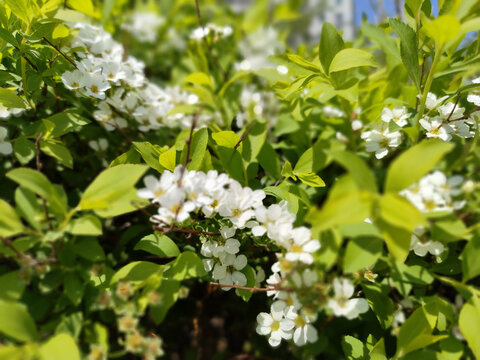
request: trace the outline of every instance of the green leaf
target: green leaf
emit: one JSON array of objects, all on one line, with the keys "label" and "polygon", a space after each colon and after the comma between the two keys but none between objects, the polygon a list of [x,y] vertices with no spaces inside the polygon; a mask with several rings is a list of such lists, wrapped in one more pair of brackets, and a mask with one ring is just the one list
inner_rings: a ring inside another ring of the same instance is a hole
[{"label": "green leaf", "polygon": [[393,161],[388,170],[385,185],[385,190],[397,192],[407,188],[429,172],[443,158],[445,154],[452,150],[455,145],[440,140],[432,139],[430,140],[425,140],[420,143],[413,146],[400,155]]},{"label": "green leaf", "polygon": [[380,239],[373,237],[359,237],[350,240],[347,245],[343,264],[344,264],[344,273],[354,273],[360,270],[371,267],[378,259],[382,253],[382,242]]},{"label": "green leaf", "polygon": [[93,236],[102,234],[102,225],[100,221],[97,217],[92,214],[88,214],[76,219],[70,221],[66,229],[67,232],[76,235],[91,235]]},{"label": "green leaf", "polygon": [[[247,126],[242,135],[244,139],[241,144],[243,146],[242,151],[242,157],[248,162],[252,162],[257,159],[257,157],[266,139],[267,135],[266,128],[266,124],[258,121],[254,121]],[[247,132],[246,138],[245,135],[243,135]]]},{"label": "green leaf", "polygon": [[161,173],[165,169],[160,165],[159,158],[162,152],[155,146],[148,142],[133,142],[133,145],[138,152],[146,163],[151,167]]},{"label": "green leaf", "polygon": [[171,307],[177,300],[180,287],[180,282],[176,280],[166,279],[162,279],[161,286],[155,291],[161,296],[161,300],[159,304],[150,306],[150,312],[155,323],[156,324],[161,323],[164,319],[168,311]]},{"label": "green leaf", "polygon": [[69,168],[73,168],[73,159],[71,154],[67,147],[62,144],[44,141],[40,141],[40,148],[42,152],[58,160],[62,164]]},{"label": "green leaf", "polygon": [[80,200],[79,207],[83,210],[94,209],[101,217],[114,216],[136,210],[136,206],[132,205],[132,201],[140,200],[136,194],[135,184],[148,168],[144,165],[124,164],[103,170],[87,188]]},{"label": "green leaf", "polygon": [[[0,27],[0,38],[1,38],[8,43],[18,48],[20,47],[20,45],[17,40],[12,34],[11,32],[4,28]],[[7,90],[5,89],[0,89],[0,98],[1,100],[2,98],[1,94],[3,93],[1,92]],[[0,101],[1,103],[2,101],[0,100]],[[10,107],[12,106],[7,106]]]},{"label": "green leaf", "polygon": [[342,225],[361,222],[362,221],[370,216],[372,198],[370,194],[365,192],[355,192],[351,193],[345,193],[340,196],[328,199],[320,210],[316,208],[312,208],[306,216],[306,220],[317,230],[323,230]]},{"label": "green leaf", "polygon": [[480,302],[476,295],[472,295],[472,297],[469,302],[465,303],[460,312],[459,319],[458,321],[461,332],[467,340],[467,344],[474,354],[475,358],[480,358],[480,338],[478,335],[480,332]]},{"label": "green leaf", "polygon": [[13,147],[14,153],[17,158],[22,165],[26,164],[35,157],[35,146],[33,142],[28,140],[23,136],[21,136],[15,140]]},{"label": "green leaf", "polygon": [[65,294],[75,306],[78,306],[82,300],[82,298],[84,291],[84,285],[80,277],[75,273],[71,272],[66,274],[63,282]]},{"label": "green leaf", "polygon": [[134,250],[143,250],[154,255],[169,257],[174,257],[179,256],[180,252],[176,244],[167,236],[159,233],[155,233],[144,237],[135,245]]},{"label": "green leaf", "polygon": [[0,88],[0,103],[4,105],[5,107],[10,108],[26,108],[26,106],[23,100],[12,91],[4,88]]},{"label": "green leaf", "polygon": [[81,130],[83,126],[84,126],[91,122],[78,114],[75,109],[68,109],[58,113],[51,116],[46,119],[47,120],[54,125],[52,131],[51,129],[50,137],[56,138],[70,132],[76,132]]},{"label": "green leaf", "polygon": [[386,56],[389,67],[392,68],[399,64],[402,61],[399,49],[398,48],[395,39],[385,32],[385,30],[378,26],[371,24],[367,22],[363,22],[361,26],[361,32],[375,42],[382,49]]},{"label": "green leaf", "polygon": [[9,337],[22,342],[31,341],[36,341],[38,338],[37,330],[34,322],[27,310],[25,306],[20,303],[13,303],[0,300],[0,320],[0,332]]},{"label": "green leaf", "polygon": [[[202,128],[194,133],[192,137],[190,149],[190,161],[187,166],[187,170],[199,170],[201,167],[203,158],[205,154],[208,142],[208,132],[207,128]],[[184,146],[181,156],[181,163],[185,164],[187,155],[187,146]]]},{"label": "green leaf", "polygon": [[67,4],[73,9],[92,17],[97,18],[100,16],[96,13],[93,5],[92,0],[67,0]]},{"label": "green leaf", "polygon": [[346,169],[347,169],[352,176],[358,186],[359,189],[366,190],[375,193],[378,191],[375,178],[369,167],[367,165],[359,156],[353,153],[345,151],[329,151],[326,153]]},{"label": "green leaf", "polygon": [[96,262],[101,261],[105,259],[105,254],[103,249],[95,238],[77,238],[73,246],[74,252],[79,256],[83,258],[92,262]]},{"label": "green leaf", "polygon": [[[220,132],[212,133],[212,137],[218,146],[221,146],[233,149],[239,141],[240,137],[232,131],[222,131]],[[241,153],[242,146],[241,142],[238,148],[238,149]]]},{"label": "green leaf", "polygon": [[[255,285],[255,272],[253,268],[249,265],[247,265],[240,271],[246,276],[247,280],[246,287],[252,287],[252,289]],[[236,289],[236,294],[242,298],[245,302],[249,301],[253,293],[252,291],[241,289]]]},{"label": "green leaf", "polygon": [[24,227],[20,219],[15,211],[7,202],[0,198],[0,236],[7,237],[18,234],[22,233],[24,231]]},{"label": "green leaf", "polygon": [[74,340],[71,335],[64,333],[60,333],[49,339],[46,343],[41,346],[39,351],[41,360],[80,360],[81,358],[79,350]]},{"label": "green leaf", "polygon": [[319,46],[319,58],[325,73],[329,75],[329,69],[332,61],[337,53],[344,48],[344,43],[342,37],[338,33],[334,25],[328,22],[324,22],[322,28],[321,36]]},{"label": "green leaf", "polygon": [[17,168],[8,172],[6,176],[29,190],[45,199],[52,207],[57,214],[64,214],[66,211],[64,204],[55,188],[43,174],[35,170],[27,168]]},{"label": "green leaf", "polygon": [[428,304],[417,309],[413,313],[402,325],[399,331],[397,345],[397,350],[395,358],[399,358],[412,351],[424,348],[446,337],[444,336],[431,335],[438,317]]},{"label": "green leaf", "polygon": [[276,153],[272,146],[269,142],[265,142],[262,147],[262,148],[257,157],[258,160],[263,169],[270,173],[275,179],[281,179],[281,171],[280,162]]},{"label": "green leaf", "polygon": [[346,359],[351,360],[367,360],[368,351],[363,342],[351,336],[345,336],[342,340],[342,348]]},{"label": "green leaf", "polygon": [[389,251],[392,256],[398,260],[405,260],[409,252],[410,248],[411,238],[412,232],[402,227],[396,226],[386,221],[382,217],[377,217],[374,221],[375,225],[380,231],[387,245]]},{"label": "green leaf", "polygon": [[294,180],[296,180],[296,176],[294,175],[292,167],[290,162],[287,160],[284,164],[284,165],[281,171],[281,175],[284,177],[289,178],[291,177]]},{"label": "green leaf", "polygon": [[317,175],[313,173],[299,173],[295,172],[295,173],[301,181],[303,183],[309,186],[314,187],[324,187],[325,185],[324,181]]},{"label": "green leaf", "polygon": [[316,144],[308,149],[301,155],[296,164],[293,170],[294,173],[315,173],[319,171],[322,167],[326,161],[326,157],[324,153],[321,149],[321,145],[319,141]]},{"label": "green leaf", "polygon": [[413,232],[418,226],[426,226],[427,222],[423,215],[413,204],[403,197],[394,193],[387,193],[381,197],[379,203],[379,214],[384,220],[393,225],[404,229],[408,231]]},{"label": "green leaf", "polygon": [[159,155],[159,161],[160,165],[169,170],[173,172],[175,168],[176,164],[176,147],[174,146],[163,152]]},{"label": "green leaf", "polygon": [[34,13],[29,0],[5,0],[5,2],[14,14],[20,19],[26,23],[29,23],[31,19],[34,15]]},{"label": "green leaf", "polygon": [[456,38],[460,31],[460,23],[458,19],[453,15],[442,15],[430,22],[425,23],[422,28],[426,33],[430,37],[435,40],[438,45],[436,46],[441,46],[448,41]]},{"label": "green leaf", "polygon": [[390,18],[389,20],[390,26],[400,39],[400,52],[403,64],[407,70],[409,76],[418,89],[420,87],[420,74],[421,74],[418,56],[416,34],[414,30],[411,27],[397,19]]},{"label": "green leaf", "polygon": [[372,55],[368,52],[363,50],[357,49],[350,48],[341,50],[336,54],[331,63],[329,69],[330,73],[335,72],[346,70],[353,68],[367,66],[375,67],[378,66],[376,61]]},{"label": "green leaf", "polygon": [[389,288],[383,289],[381,285],[376,283],[372,283],[362,282],[362,288],[365,294],[365,296],[371,308],[375,314],[379,322],[383,329],[387,329],[391,324],[393,319],[394,307],[394,302],[387,296],[390,290]]},{"label": "green leaf", "polygon": [[0,276],[0,289],[2,289],[0,292],[0,299],[8,301],[18,301],[21,297],[27,284],[27,283],[20,275],[20,271],[12,271],[4,274]]},{"label": "green leaf", "polygon": [[196,253],[189,251],[185,251],[178,256],[173,262],[169,263],[169,267],[164,271],[164,276],[168,278],[180,281],[191,278],[194,278],[202,276],[206,274],[203,263]]},{"label": "green leaf", "polygon": [[142,282],[146,280],[151,276],[155,274],[160,273],[164,266],[150,262],[144,261],[136,261],[128,264],[124,266],[115,273],[111,280],[111,284],[114,284],[120,280],[125,279],[135,282]]},{"label": "green leaf", "polygon": [[463,281],[465,282],[479,275],[480,275],[480,236],[476,234],[467,244],[464,249],[462,253],[462,259]]}]

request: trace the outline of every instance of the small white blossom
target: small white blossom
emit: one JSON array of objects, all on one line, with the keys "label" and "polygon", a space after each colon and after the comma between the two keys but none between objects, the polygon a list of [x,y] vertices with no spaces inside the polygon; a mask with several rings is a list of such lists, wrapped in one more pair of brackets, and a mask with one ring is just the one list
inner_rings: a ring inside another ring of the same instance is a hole
[{"label": "small white blossom", "polygon": [[395,122],[398,126],[403,127],[407,125],[408,123],[407,119],[408,119],[410,115],[407,111],[406,107],[402,106],[403,107],[395,107],[391,110],[388,108],[383,108],[381,116],[382,121],[388,123],[391,121]]},{"label": "small white blossom", "polygon": [[367,312],[369,308],[368,302],[362,298],[355,298],[351,299],[354,293],[354,287],[352,283],[347,279],[341,279],[335,278],[333,282],[334,292],[334,297],[328,301],[328,305],[333,311],[334,315],[339,316],[343,316],[350,320],[356,318],[360,314]]}]

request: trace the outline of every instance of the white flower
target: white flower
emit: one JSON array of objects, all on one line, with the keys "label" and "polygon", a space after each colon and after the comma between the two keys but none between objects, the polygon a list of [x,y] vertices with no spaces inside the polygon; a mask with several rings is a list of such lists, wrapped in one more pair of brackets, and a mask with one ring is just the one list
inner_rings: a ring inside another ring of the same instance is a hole
[{"label": "white flower", "polygon": [[394,121],[398,126],[403,127],[408,124],[407,120],[410,115],[407,111],[406,107],[402,106],[403,107],[395,107],[391,110],[388,108],[383,108],[381,116],[382,121],[389,123],[390,121]]},{"label": "white flower", "polygon": [[460,108],[457,104],[450,102],[438,107],[437,111],[442,119],[443,120],[450,118],[451,119],[455,119],[463,116],[463,115],[465,108],[461,107]]},{"label": "white flower", "polygon": [[410,251],[412,249],[417,256],[424,257],[428,253],[437,256],[442,254],[445,249],[443,244],[437,241],[427,240],[425,238],[425,228],[421,227],[416,228],[411,237]]},{"label": "white flower", "polygon": [[[247,265],[247,259],[245,255],[241,255],[237,256],[227,253],[223,253],[220,257],[221,263],[215,264],[212,275],[214,279],[218,280],[220,284],[245,286],[247,282],[246,276],[240,271]],[[224,287],[223,290],[227,291],[232,288]]]},{"label": "white flower", "polygon": [[389,131],[387,126],[377,125],[374,129],[362,133],[361,138],[366,141],[366,152],[375,152],[375,156],[377,159],[381,159],[387,155],[389,151],[389,148],[394,148],[399,146],[401,142],[402,135],[399,131],[391,132]]},{"label": "white flower", "polygon": [[153,199],[153,202],[158,202],[168,191],[174,184],[175,180],[175,176],[169,171],[164,171],[159,180],[156,179],[153,175],[149,175],[144,178],[144,183],[146,187],[138,190],[137,195],[142,198],[149,199]]},{"label": "white flower", "polygon": [[66,88],[71,90],[75,90],[80,88],[84,77],[85,77],[84,73],[77,69],[76,69],[72,71],[67,71],[63,73],[61,77],[62,81]]},{"label": "white flower", "polygon": [[6,140],[7,134],[8,132],[6,128],[2,127],[0,127],[0,154],[7,155],[11,154],[12,152],[12,147],[11,143]]},{"label": "white flower", "polygon": [[103,138],[101,138],[97,140],[92,140],[88,142],[88,144],[93,150],[98,151],[103,151],[107,149],[108,147],[108,143],[107,139]]},{"label": "white flower", "polygon": [[299,261],[310,265],[313,261],[312,253],[320,249],[320,244],[318,240],[311,238],[311,232],[308,228],[304,227],[300,227],[292,230],[292,242],[288,248],[285,257],[288,261]]},{"label": "white flower", "polygon": [[261,335],[270,335],[268,341],[271,346],[274,347],[278,346],[281,342],[282,339],[292,339],[292,330],[295,324],[293,320],[284,317],[284,311],[282,307],[277,303],[273,303],[271,307],[271,312],[269,313],[261,312],[257,317],[257,321],[258,325],[256,329],[256,332]]},{"label": "white flower", "polygon": [[448,141],[452,138],[450,134],[453,130],[448,124],[443,124],[443,120],[438,117],[428,118],[430,117],[425,117],[419,120],[421,125],[427,132],[426,134],[428,138],[439,138],[444,141]]},{"label": "white flower", "polygon": [[350,320],[356,318],[359,314],[367,312],[369,308],[368,302],[362,298],[358,298],[350,299],[354,293],[354,287],[352,283],[347,279],[341,279],[335,278],[333,283],[334,291],[334,297],[328,301],[328,305],[333,311],[334,315],[339,316],[343,316]]},{"label": "white flower", "polygon": [[256,236],[261,236],[267,232],[267,237],[274,239],[276,238],[275,234],[280,224],[292,224],[295,220],[295,215],[291,213],[288,209],[288,203],[285,201],[283,201],[279,204],[275,204],[271,205],[267,208],[263,206],[258,207],[255,211],[255,215],[256,219],[260,222],[260,224],[252,228],[252,234]]},{"label": "white flower", "polygon": [[81,85],[84,90],[86,95],[94,97],[100,99],[105,99],[105,95],[104,91],[109,90],[110,86],[103,76],[99,74],[92,74],[91,76],[87,76],[83,77]]},{"label": "white flower", "polygon": [[352,121],[351,126],[353,131],[357,131],[361,129],[363,126],[363,124],[361,120],[357,119],[356,119]]},{"label": "white flower", "polygon": [[432,110],[439,106],[444,100],[448,98],[448,96],[444,96],[440,98],[436,98],[438,97],[434,94],[430,92],[427,95],[425,106],[428,108],[426,109]]},{"label": "white flower", "polygon": [[316,342],[318,339],[318,333],[316,329],[310,324],[311,320],[309,317],[303,316],[297,313],[293,307],[287,309],[286,318],[294,321],[295,331],[294,329],[293,337],[294,343],[298,346],[302,346],[309,342],[312,343]]}]

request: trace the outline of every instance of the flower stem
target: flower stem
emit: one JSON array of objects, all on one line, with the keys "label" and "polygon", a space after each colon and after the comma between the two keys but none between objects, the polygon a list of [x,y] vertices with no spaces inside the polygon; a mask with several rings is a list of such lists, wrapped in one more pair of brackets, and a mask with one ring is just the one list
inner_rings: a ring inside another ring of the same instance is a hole
[{"label": "flower stem", "polygon": [[435,72],[435,69],[438,63],[442,53],[444,45],[442,43],[436,50],[432,64],[428,75],[426,81],[421,100],[417,120],[417,128],[421,127],[420,126],[419,120],[423,117],[425,109],[426,100],[432,84]]}]

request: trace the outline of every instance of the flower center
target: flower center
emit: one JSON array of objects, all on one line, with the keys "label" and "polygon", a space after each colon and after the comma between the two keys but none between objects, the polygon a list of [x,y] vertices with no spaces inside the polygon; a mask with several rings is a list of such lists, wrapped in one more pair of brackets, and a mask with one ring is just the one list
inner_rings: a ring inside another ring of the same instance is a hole
[{"label": "flower center", "polygon": [[302,327],[306,325],[306,323],[304,319],[303,319],[300,315],[296,317],[294,321],[296,326],[298,327]]},{"label": "flower center", "polygon": [[270,327],[272,332],[274,331],[278,331],[280,328],[280,322],[278,321],[274,321]]},{"label": "flower center", "polygon": [[90,91],[91,89],[92,93],[96,93],[95,94],[99,92],[99,90],[97,86],[96,85],[92,85],[90,88]]},{"label": "flower center", "polygon": [[155,197],[157,198],[161,196],[165,193],[165,190],[161,188],[160,188],[156,190],[154,194]]},{"label": "flower center", "polygon": [[379,144],[380,144],[380,147],[385,148],[387,148],[389,145],[388,139],[385,139],[385,138],[381,140]]},{"label": "flower center", "polygon": [[302,247],[300,245],[294,244],[293,244],[290,249],[291,252],[302,253],[303,251]]},{"label": "flower center", "polygon": [[336,300],[337,302],[340,307],[345,307],[348,301],[348,299],[347,298],[342,296],[343,297],[337,297]]}]

